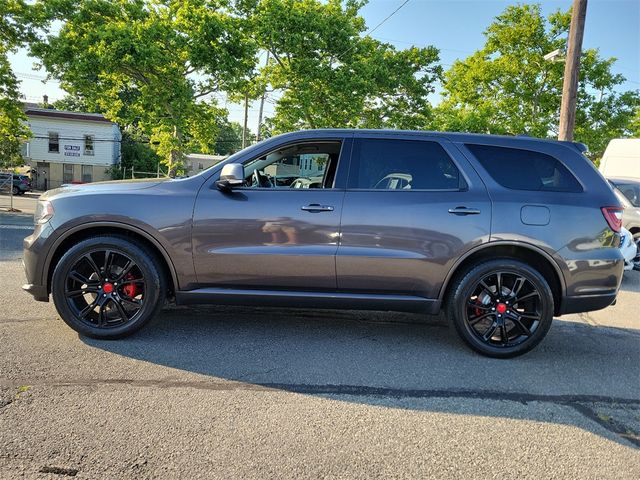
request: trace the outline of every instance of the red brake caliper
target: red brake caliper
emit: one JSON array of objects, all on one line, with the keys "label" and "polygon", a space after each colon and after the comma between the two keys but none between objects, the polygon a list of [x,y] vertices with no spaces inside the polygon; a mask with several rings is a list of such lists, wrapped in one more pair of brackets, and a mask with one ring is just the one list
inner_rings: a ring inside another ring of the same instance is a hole
[{"label": "red brake caliper", "polygon": [[[135,283],[127,283],[123,288],[123,292],[127,297],[132,298],[136,297],[140,292],[139,289]],[[128,273],[126,277],[127,282],[128,281],[132,280],[135,278],[133,274],[132,273]]]}]

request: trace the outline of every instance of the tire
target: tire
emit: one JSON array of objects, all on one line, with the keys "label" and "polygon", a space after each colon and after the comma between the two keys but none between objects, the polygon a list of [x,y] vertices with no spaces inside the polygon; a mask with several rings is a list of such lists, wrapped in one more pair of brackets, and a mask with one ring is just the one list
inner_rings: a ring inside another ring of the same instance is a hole
[{"label": "tire", "polygon": [[12,194],[14,195],[18,195],[20,191],[18,187],[17,186],[13,186],[12,189]]},{"label": "tire", "polygon": [[52,280],[52,297],[57,310],[64,322],[77,332],[86,336],[99,339],[117,339],[127,337],[142,328],[156,315],[163,305],[166,293],[166,282],[160,262],[154,255],[149,255],[136,243],[124,237],[114,236],[95,236],[82,241],[72,247],[64,254],[55,267]]},{"label": "tire", "polygon": [[446,312],[461,339],[472,349],[486,356],[497,358],[509,358],[521,355],[533,349],[546,335],[553,321],[554,303],[553,294],[546,279],[536,270],[523,262],[513,259],[506,258],[485,261],[469,269],[455,280],[446,301]]}]

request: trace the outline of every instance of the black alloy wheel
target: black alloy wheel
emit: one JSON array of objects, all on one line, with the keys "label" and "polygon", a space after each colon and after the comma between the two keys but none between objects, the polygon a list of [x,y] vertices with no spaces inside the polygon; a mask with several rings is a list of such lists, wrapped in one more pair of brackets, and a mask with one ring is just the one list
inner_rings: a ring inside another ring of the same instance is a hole
[{"label": "black alloy wheel", "polygon": [[523,354],[537,345],[546,334],[552,322],[554,309],[553,296],[548,283],[542,275],[530,266],[517,260],[509,259],[499,259],[485,262],[473,268],[456,283],[448,302],[448,313],[462,339],[473,349],[486,355],[499,358],[507,358]]},{"label": "black alloy wheel", "polygon": [[516,346],[532,336],[540,324],[541,316],[541,295],[533,283],[520,274],[502,270],[498,270],[487,275],[478,281],[471,295],[468,299],[465,311],[465,321],[471,330],[482,342],[500,347]]},{"label": "black alloy wheel", "polygon": [[126,238],[114,236],[95,236],[82,241],[68,250],[62,257],[55,268],[52,281],[52,296],[57,309],[63,320],[77,332],[94,338],[113,339],[125,337],[140,329],[157,313],[164,303],[166,283],[157,257],[146,252],[136,242]]},{"label": "black alloy wheel", "polygon": [[85,253],[79,258],[68,273],[66,278],[65,293],[67,304],[79,320],[93,327],[104,328],[111,328],[122,325],[134,320],[142,311],[145,299],[146,281],[140,269],[134,261],[124,253],[107,249],[99,249]]}]

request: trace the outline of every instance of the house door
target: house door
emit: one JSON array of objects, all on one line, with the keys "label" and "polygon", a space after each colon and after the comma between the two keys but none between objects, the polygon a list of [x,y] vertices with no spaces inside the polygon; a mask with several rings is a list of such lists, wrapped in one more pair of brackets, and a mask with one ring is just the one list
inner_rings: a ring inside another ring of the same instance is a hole
[{"label": "house door", "polygon": [[43,191],[52,188],[50,182],[50,164],[47,162],[38,162],[36,170],[36,189]]}]

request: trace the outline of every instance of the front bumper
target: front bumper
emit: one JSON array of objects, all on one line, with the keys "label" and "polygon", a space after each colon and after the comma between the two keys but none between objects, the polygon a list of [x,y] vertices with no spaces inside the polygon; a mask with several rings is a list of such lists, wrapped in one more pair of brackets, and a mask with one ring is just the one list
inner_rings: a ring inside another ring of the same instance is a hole
[{"label": "front bumper", "polygon": [[47,289],[47,275],[45,265],[45,260],[48,249],[47,240],[53,231],[48,222],[44,224],[35,224],[34,232],[23,240],[23,264],[27,282],[22,288],[33,296],[35,300],[49,302],[49,295]]}]

